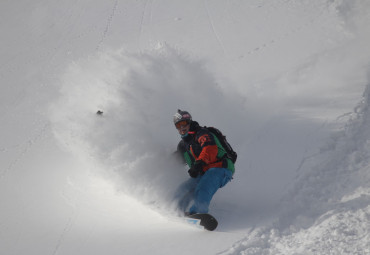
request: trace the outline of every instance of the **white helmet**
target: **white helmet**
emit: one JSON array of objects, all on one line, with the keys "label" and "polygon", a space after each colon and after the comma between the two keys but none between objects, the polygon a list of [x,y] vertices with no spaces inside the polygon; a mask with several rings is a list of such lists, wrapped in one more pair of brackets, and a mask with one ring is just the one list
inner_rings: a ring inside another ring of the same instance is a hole
[{"label": "white helmet", "polygon": [[175,125],[179,122],[182,121],[186,121],[190,123],[192,120],[192,118],[189,112],[180,110],[179,108],[177,112],[173,117],[173,121]]}]

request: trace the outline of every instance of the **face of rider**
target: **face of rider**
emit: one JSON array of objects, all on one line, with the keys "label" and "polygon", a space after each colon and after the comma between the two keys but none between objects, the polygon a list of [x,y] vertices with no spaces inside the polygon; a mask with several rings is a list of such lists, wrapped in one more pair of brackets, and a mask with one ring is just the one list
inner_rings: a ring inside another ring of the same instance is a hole
[{"label": "face of rider", "polygon": [[177,123],[176,124],[176,128],[181,136],[182,136],[186,135],[189,131],[190,127],[190,123],[187,121],[181,121]]}]

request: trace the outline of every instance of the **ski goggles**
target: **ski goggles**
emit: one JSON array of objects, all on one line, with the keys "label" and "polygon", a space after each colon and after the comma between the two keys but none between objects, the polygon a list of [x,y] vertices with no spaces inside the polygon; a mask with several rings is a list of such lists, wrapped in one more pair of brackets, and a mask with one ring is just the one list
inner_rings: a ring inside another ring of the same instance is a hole
[{"label": "ski goggles", "polygon": [[176,128],[179,129],[188,125],[189,125],[189,122],[186,120],[182,120],[184,121],[180,121],[175,124]]}]

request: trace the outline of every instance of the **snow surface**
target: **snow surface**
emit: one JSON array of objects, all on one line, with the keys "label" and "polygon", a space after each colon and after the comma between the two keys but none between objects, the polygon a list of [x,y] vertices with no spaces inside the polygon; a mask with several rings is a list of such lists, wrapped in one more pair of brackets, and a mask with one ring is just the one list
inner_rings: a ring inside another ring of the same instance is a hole
[{"label": "snow surface", "polygon": [[[1,47],[0,52],[1,107],[0,158],[0,254],[304,254],[370,254],[370,2],[366,0],[317,0],[291,1],[287,0],[211,1],[150,0],[128,1],[109,0],[15,1],[3,0],[0,4]],[[180,139],[172,123],[172,116],[178,108],[188,110],[200,124],[216,126],[224,132],[239,155],[233,181],[218,192],[212,202],[210,211],[219,221],[219,228],[212,233],[188,225],[178,218],[170,198],[177,186],[187,178],[186,170],[170,157]]]}]

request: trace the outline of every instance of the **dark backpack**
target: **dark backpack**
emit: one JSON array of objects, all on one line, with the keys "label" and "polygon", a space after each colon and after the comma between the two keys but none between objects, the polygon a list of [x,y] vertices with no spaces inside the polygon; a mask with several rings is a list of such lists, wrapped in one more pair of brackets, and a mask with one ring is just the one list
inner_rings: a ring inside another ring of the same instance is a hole
[{"label": "dark backpack", "polygon": [[220,142],[223,148],[225,149],[227,157],[234,163],[236,162],[237,158],[237,153],[233,150],[231,146],[228,142],[226,138],[226,136],[224,136],[220,130],[214,127],[208,127],[204,126],[207,130],[216,136]]}]

